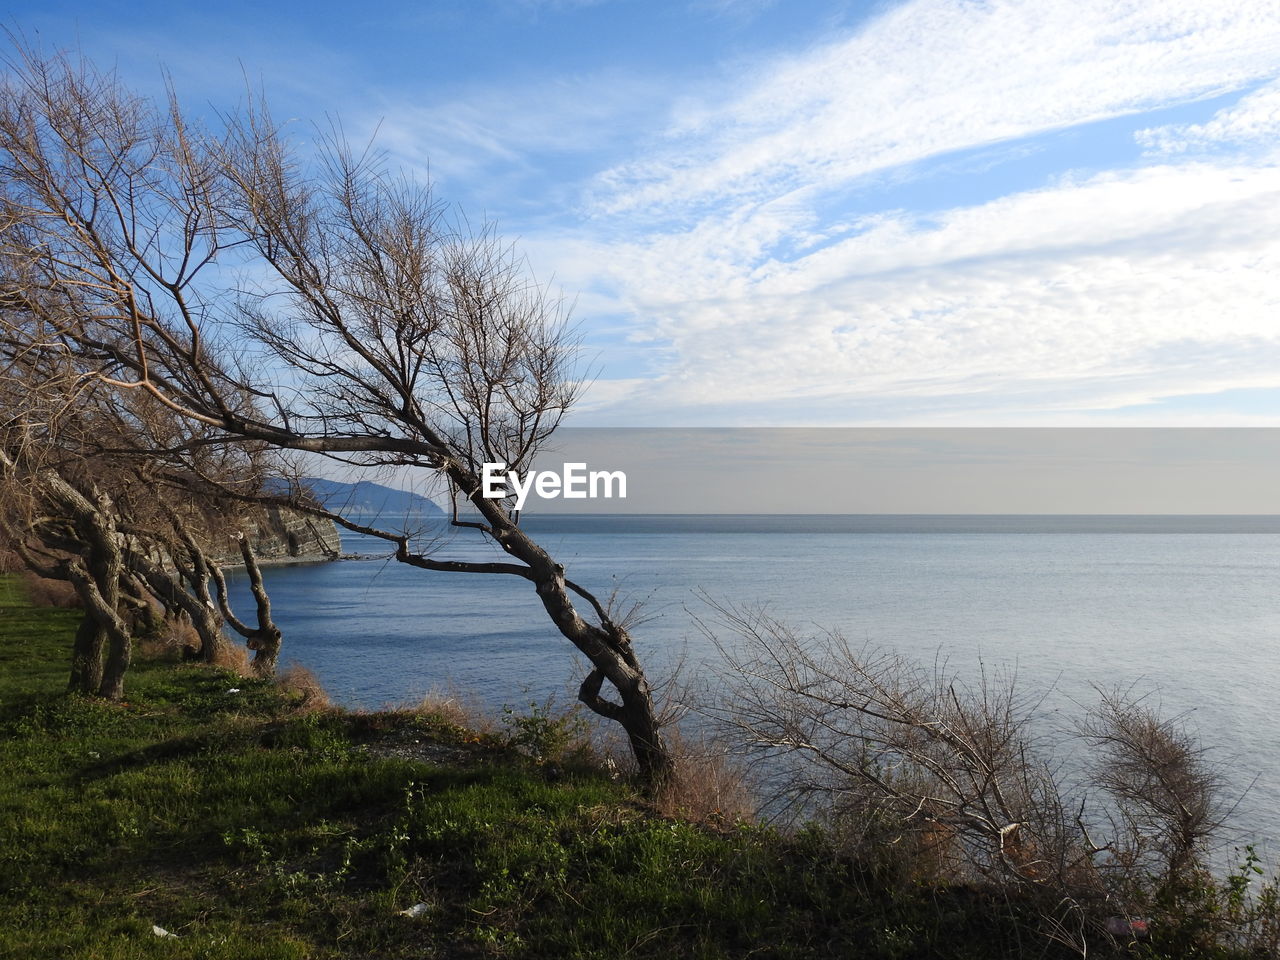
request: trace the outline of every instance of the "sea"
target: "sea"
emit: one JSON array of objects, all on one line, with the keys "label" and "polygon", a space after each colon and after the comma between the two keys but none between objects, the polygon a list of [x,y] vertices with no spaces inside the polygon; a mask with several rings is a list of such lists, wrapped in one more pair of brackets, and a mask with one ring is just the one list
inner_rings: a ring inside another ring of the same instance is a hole
[{"label": "sea", "polygon": [[[803,635],[836,630],[854,644],[880,647],[976,684],[984,677],[1012,676],[1048,734],[1068,730],[1101,690],[1128,689],[1191,730],[1225,774],[1238,830],[1231,842],[1254,842],[1273,856],[1280,848],[1280,516],[913,516],[527,515],[523,527],[565,566],[568,577],[600,596],[640,606],[634,641],[650,675],[658,679],[680,666],[686,681],[721,677],[725,667],[712,637],[732,646],[736,639],[718,623],[716,606],[759,607]],[[275,616],[285,635],[282,662],[296,661],[315,673],[336,703],[370,709],[416,702],[430,692],[457,694],[493,710],[572,701],[584,660],[551,626],[529,582],[518,577],[425,571],[394,562],[385,541],[344,533],[345,560],[268,567],[265,574]],[[415,546],[442,559],[495,559],[499,554],[470,531],[427,526],[417,523]],[[253,608],[243,575],[231,576],[233,599],[247,613]],[[383,527],[406,523],[383,516]]]}]

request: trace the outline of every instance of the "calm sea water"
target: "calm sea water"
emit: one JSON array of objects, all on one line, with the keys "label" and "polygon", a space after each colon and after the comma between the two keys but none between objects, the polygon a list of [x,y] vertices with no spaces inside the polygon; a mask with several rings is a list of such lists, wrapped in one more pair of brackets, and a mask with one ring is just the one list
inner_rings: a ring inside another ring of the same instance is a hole
[{"label": "calm sea water", "polygon": [[[704,596],[727,603],[765,603],[775,616],[795,624],[837,628],[853,641],[883,645],[929,663],[942,656],[960,674],[975,678],[981,670],[1016,669],[1023,690],[1045,696],[1046,723],[1078,713],[1076,704],[1094,701],[1093,685],[1135,684],[1157,697],[1168,714],[1182,714],[1229,766],[1235,789],[1252,785],[1238,816],[1275,853],[1280,832],[1280,714],[1280,517],[528,517],[526,528],[566,566],[570,578],[604,595],[614,590],[643,604],[650,619],[635,635],[649,672],[659,674],[683,655],[694,669],[715,670],[714,650],[693,623],[710,612]],[[380,541],[345,535],[344,549],[364,557],[332,563],[272,567],[265,573],[277,620],[285,632],[284,661],[297,660],[312,669],[337,701],[365,708],[410,701],[433,689],[456,687],[493,707],[524,704],[566,690],[581,657],[550,626],[528,582],[518,578],[428,572],[395,564]],[[435,549],[442,558],[479,559],[493,554],[464,532],[444,536]],[[238,603],[252,608],[242,577],[232,579]]]}]

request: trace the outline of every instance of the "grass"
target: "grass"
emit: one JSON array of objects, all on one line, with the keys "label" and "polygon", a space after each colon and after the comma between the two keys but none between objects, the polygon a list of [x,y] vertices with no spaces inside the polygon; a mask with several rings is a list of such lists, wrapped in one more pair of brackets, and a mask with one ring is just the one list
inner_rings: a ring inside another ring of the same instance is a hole
[{"label": "grass", "polygon": [[275,686],[207,667],[141,659],[129,674],[127,703],[109,704],[63,693],[75,612],[31,608],[11,576],[0,581],[0,957],[218,958],[629,957],[757,957],[978,958],[1054,955],[1014,908],[970,889],[944,889],[887,881],[834,854],[816,830],[791,839],[747,822],[704,826],[659,815],[622,785],[590,766],[552,762],[499,733],[475,734],[440,712],[357,714],[311,709]]}]

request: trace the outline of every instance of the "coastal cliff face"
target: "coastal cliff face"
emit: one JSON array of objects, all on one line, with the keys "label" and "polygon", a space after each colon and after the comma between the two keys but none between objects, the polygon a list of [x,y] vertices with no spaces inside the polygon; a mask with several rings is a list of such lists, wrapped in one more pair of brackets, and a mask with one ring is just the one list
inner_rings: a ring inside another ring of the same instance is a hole
[{"label": "coastal cliff face", "polygon": [[[295,511],[274,507],[269,507],[257,512],[252,521],[246,524],[246,535],[250,537],[256,556],[263,560],[312,560],[335,559],[341,554],[341,540],[336,525],[330,520],[313,517]],[[229,563],[239,562],[238,555],[226,558]]]}]

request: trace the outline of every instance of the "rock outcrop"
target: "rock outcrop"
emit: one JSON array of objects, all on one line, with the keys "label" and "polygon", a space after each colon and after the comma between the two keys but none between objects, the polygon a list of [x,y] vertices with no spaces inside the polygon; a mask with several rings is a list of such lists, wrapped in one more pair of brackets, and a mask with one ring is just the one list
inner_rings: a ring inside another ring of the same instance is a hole
[{"label": "rock outcrop", "polygon": [[331,520],[315,517],[285,508],[267,507],[259,513],[255,523],[246,530],[258,558],[264,560],[312,560],[335,559],[341,554],[341,540],[337,527]]}]

